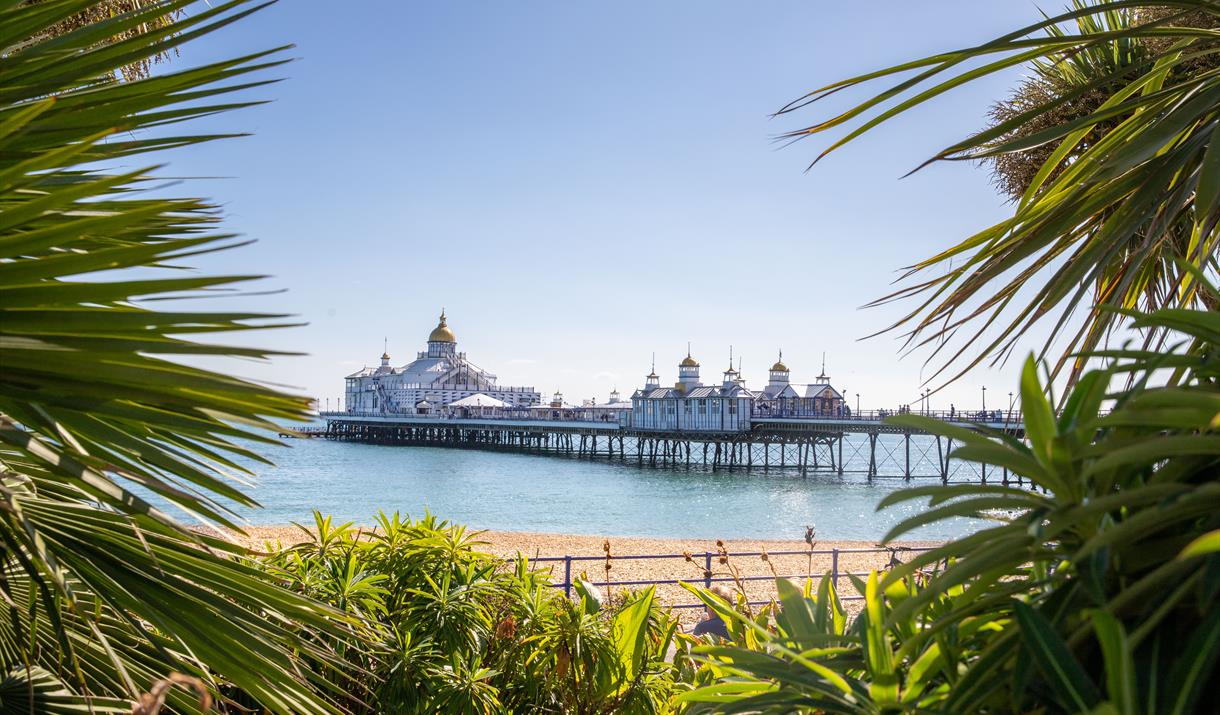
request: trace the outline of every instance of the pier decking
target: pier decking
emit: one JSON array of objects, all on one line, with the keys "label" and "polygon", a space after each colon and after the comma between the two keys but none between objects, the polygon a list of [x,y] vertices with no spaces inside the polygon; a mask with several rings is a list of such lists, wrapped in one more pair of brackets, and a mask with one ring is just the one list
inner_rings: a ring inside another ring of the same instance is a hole
[{"label": "pier decking", "polygon": [[[715,469],[767,470],[795,470],[805,476],[811,471],[864,474],[867,478],[938,479],[945,483],[956,481],[1022,483],[1002,469],[950,458],[953,440],[886,423],[885,418],[898,412],[878,411],[847,415],[789,414],[752,414],[748,428],[730,431],[637,429],[631,423],[631,414],[566,414],[555,420],[511,410],[483,410],[481,414],[455,412],[425,415],[340,412],[322,412],[328,426],[307,433],[329,439],[379,444],[497,450],[628,462],[657,467],[705,467]],[[1023,431],[1019,413],[994,411],[985,413],[926,412],[922,414],[970,429],[989,428],[1021,436]]]}]

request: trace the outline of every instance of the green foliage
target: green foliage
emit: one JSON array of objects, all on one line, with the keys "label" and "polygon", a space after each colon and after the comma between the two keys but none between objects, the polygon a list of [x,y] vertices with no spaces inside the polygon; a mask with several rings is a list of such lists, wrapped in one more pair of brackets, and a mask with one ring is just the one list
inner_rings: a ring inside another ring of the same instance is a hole
[{"label": "green foliage", "polygon": [[344,636],[320,638],[315,645],[342,658],[340,663],[317,662],[315,669],[339,668],[333,677],[352,680],[354,688],[345,706],[355,711],[487,713],[498,712],[615,713],[668,713],[671,693],[683,671],[665,659],[676,639],[677,621],[657,606],[652,589],[626,595],[616,608],[604,603],[594,586],[582,584],[578,600],[568,600],[523,558],[508,561],[477,551],[478,539],[461,527],[427,516],[417,520],[379,514],[374,530],[360,529],[317,514],[308,541],[286,548],[272,547],[262,566],[278,581],[303,594],[330,604],[360,620],[360,630]]},{"label": "green foliage", "polygon": [[[804,594],[781,582],[781,608],[772,628],[755,629],[763,652],[737,646],[697,649],[698,656],[724,672],[717,683],[680,697],[684,701],[719,712],[789,712],[802,709],[841,712],[1116,712],[1194,712],[1208,707],[1206,690],[1220,678],[1220,481],[1220,312],[1166,310],[1128,316],[1137,324],[1172,331],[1179,341],[1170,351],[1115,350],[1104,353],[1110,365],[1083,375],[1056,417],[1031,357],[1021,377],[1026,436],[972,431],[916,415],[891,418],[892,423],[954,438],[962,444],[953,456],[1000,465],[1032,482],[1032,490],[997,484],[927,486],[898,491],[883,499],[879,507],[926,498],[929,509],[896,525],[887,540],[939,519],[964,516],[989,520],[994,525],[943,545],[856,586],[867,604],[847,632],[829,621],[830,593]],[[1195,274],[1201,290],[1218,295],[1202,275]]]},{"label": "green foliage", "polygon": [[[122,707],[175,670],[202,680],[213,693],[284,713],[332,712],[327,683],[300,667],[302,654],[320,662],[332,657],[302,636],[315,630],[338,635],[346,628],[341,613],[276,586],[264,572],[242,561],[237,546],[188,531],[144,498],[148,493],[215,523],[232,525],[229,503],[254,504],[237,486],[244,474],[235,457],[258,458],[245,444],[264,442],[272,420],[305,416],[307,401],[226,375],[180,365],[174,358],[203,355],[263,358],[267,352],[196,341],[199,333],[229,333],[279,323],[275,315],[157,309],[159,299],[206,296],[250,278],[188,275],[178,270],[188,258],[235,245],[219,228],[217,207],[193,198],[156,198],[143,192],[156,182],[149,153],[218,138],[173,129],[185,121],[250,104],[224,95],[269,82],[249,76],[281,63],[268,52],[121,82],[119,74],[242,18],[259,7],[240,0],[186,9],[188,2],[93,3],[82,0],[0,1],[0,446],[0,675],[0,708],[75,712]],[[168,704],[177,711],[194,710],[192,695],[174,688]]]},{"label": "green foliage", "polygon": [[[820,154],[819,159],[884,123],[959,86],[1031,63],[1032,78],[1024,82],[990,127],[938,152],[931,160],[992,161],[999,168],[1004,186],[1017,196],[1012,216],[908,268],[907,278],[923,277],[875,303],[913,298],[914,307],[889,329],[907,329],[907,347],[931,346],[942,363],[935,374],[956,377],[984,362],[1001,363],[1040,320],[1053,322],[1041,355],[1060,345],[1067,346],[1052,366],[1052,375],[1070,363],[1069,382],[1079,378],[1087,366],[1081,354],[1101,348],[1116,330],[1131,326],[1124,309],[1220,308],[1197,289],[1193,268],[1215,277],[1220,235],[1220,149],[1213,138],[1220,137],[1220,4],[1213,0],[1078,0],[1070,10],[976,46],[945,52],[843,80],[812,91],[780,112],[794,112],[858,86],[893,79],[892,86],[838,114],[788,135],[794,139],[842,128],[848,131]],[[1146,348],[1155,348],[1171,335],[1159,328],[1142,331]]]}]

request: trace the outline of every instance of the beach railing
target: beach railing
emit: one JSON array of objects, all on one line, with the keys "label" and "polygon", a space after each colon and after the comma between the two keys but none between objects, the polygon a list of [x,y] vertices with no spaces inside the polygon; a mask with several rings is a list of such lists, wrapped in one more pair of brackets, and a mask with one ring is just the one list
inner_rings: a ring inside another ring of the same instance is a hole
[{"label": "beach railing", "polygon": [[[702,561],[703,576],[694,578],[642,579],[591,581],[587,583],[600,588],[631,587],[693,583],[709,588],[718,583],[772,581],[778,578],[799,579],[816,579],[829,578],[837,594],[840,590],[840,581],[851,576],[864,577],[869,573],[840,570],[841,557],[847,555],[868,554],[889,555],[889,565],[900,563],[899,555],[929,552],[931,547],[876,547],[872,548],[834,548],[830,549],[730,552],[723,553],[712,551],[697,553],[685,553],[614,555],[608,558],[611,562],[657,560]],[[823,573],[813,573],[811,569],[796,573],[778,573],[762,575],[734,575],[715,571],[713,566],[720,557],[737,558],[759,558],[765,555],[769,557],[829,557],[830,569]],[[551,564],[553,568],[562,564],[563,574],[562,581],[558,581],[553,569],[551,587],[562,588],[570,599],[575,584],[573,566],[578,566],[575,574],[579,575],[581,563],[606,562],[607,556],[566,556],[530,558],[532,564]],[[703,602],[666,604],[673,608],[703,608]],[[840,596],[841,601],[863,600],[863,595]],[[749,601],[750,605],[764,605],[770,601]]]}]

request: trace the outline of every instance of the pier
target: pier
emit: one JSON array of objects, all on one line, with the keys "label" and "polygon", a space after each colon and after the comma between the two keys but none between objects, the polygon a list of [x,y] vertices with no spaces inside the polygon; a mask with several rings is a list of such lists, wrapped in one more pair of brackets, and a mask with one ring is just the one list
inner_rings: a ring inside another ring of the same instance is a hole
[{"label": "pier", "polygon": [[[444,310],[415,360],[396,368],[386,347],[377,366],[367,366],[345,378],[344,409],[319,413],[327,427],[306,432],[326,439],[380,444],[494,450],[627,462],[650,467],[743,470],[793,470],[800,473],[864,474],[868,480],[891,479],[1014,483],[1006,470],[950,458],[954,440],[887,423],[888,416],[913,412],[907,407],[900,410],[852,411],[843,392],[832,385],[823,356],[821,370],[812,383],[794,384],[781,350],[768,370],[766,386],[751,390],[730,347],[720,382],[706,385],[689,346],[677,365],[677,382],[663,385],[654,358],[641,386],[625,400],[615,389],[607,403],[568,404],[558,390],[546,404],[534,388],[500,386],[495,375],[473,364],[458,347]],[[1011,410],[965,412],[920,410],[920,414],[970,429],[985,428],[1023,436],[1021,415]]]},{"label": "pier", "polygon": [[[1000,468],[950,458],[954,440],[886,423],[885,418],[898,412],[885,410],[846,415],[783,414],[754,414],[743,429],[721,430],[644,429],[634,426],[631,411],[598,415],[596,410],[567,410],[556,418],[543,417],[536,411],[486,409],[422,415],[389,415],[377,413],[322,412],[327,427],[305,431],[309,435],[334,440],[376,444],[493,450],[596,460],[612,460],[659,468],[702,468],[736,470],[792,470],[806,477],[810,472],[863,474],[869,479],[930,479],[1023,485],[1023,481]],[[1024,433],[1019,413],[994,411],[974,414],[927,412],[922,414],[970,429],[986,428],[1020,436]]]}]

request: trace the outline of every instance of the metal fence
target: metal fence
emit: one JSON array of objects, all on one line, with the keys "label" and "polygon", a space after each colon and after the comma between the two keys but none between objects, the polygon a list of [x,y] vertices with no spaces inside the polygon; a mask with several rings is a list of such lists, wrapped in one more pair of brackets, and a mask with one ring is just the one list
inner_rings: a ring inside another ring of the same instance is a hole
[{"label": "metal fence", "polygon": [[[591,585],[601,588],[612,587],[637,587],[653,585],[676,585],[682,583],[701,583],[705,589],[717,583],[771,581],[777,578],[809,578],[816,579],[829,578],[837,593],[840,588],[840,579],[851,576],[864,577],[868,572],[840,571],[840,556],[846,554],[886,554],[890,556],[890,564],[899,563],[898,555],[931,551],[930,547],[890,547],[838,549],[729,552],[722,555],[730,558],[769,557],[802,556],[811,557],[830,556],[831,566],[828,574],[798,573],[784,573],[749,576],[736,576],[715,574],[713,564],[722,554],[711,551],[689,554],[693,559],[703,561],[703,579],[650,579],[611,581],[589,581]],[[531,563],[548,563],[563,566],[563,580],[556,582],[553,570],[551,587],[563,589],[566,596],[571,597],[573,585],[573,563],[606,561],[607,556],[567,556],[531,558]],[[687,553],[673,554],[613,555],[610,562],[670,559],[687,562]],[[703,602],[668,604],[671,608],[703,608]],[[863,600],[863,596],[840,596],[841,601]],[[749,605],[764,605],[770,601],[751,601]]]}]

